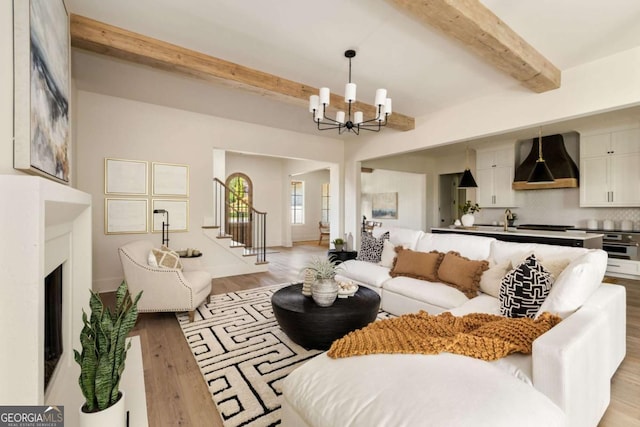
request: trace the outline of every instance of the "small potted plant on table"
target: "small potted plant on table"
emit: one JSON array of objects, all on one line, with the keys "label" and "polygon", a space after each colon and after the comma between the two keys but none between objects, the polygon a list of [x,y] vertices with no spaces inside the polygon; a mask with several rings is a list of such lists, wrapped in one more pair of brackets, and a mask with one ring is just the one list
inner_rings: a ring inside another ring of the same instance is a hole
[{"label": "small potted plant on table", "polygon": [[463,226],[467,227],[471,227],[475,222],[475,218],[473,214],[481,210],[481,209],[478,203],[472,204],[470,200],[467,200],[465,204],[460,206],[460,210],[462,211],[461,221]]},{"label": "small potted plant on table", "polygon": [[126,341],[127,336],[134,326],[138,315],[137,304],[141,296],[141,291],[132,302],[126,283],[123,281],[116,292],[116,305],[113,313],[105,307],[97,293],[91,291],[90,304],[91,314],[89,320],[84,310],[82,317],[84,325],[80,335],[81,352],[74,349],[74,356],[81,369],[79,384],[86,402],[80,409],[80,427],[114,427],[126,425],[124,394],[118,387],[125,365],[126,353],[130,346]]},{"label": "small potted plant on table", "polygon": [[334,245],[336,251],[343,251],[344,247],[344,240],[341,238],[337,238],[332,241],[332,242]]}]

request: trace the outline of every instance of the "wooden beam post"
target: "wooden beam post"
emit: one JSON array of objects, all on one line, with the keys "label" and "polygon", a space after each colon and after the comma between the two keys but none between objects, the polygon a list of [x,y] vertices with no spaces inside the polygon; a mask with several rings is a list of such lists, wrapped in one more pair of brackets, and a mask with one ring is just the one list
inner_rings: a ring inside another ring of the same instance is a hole
[{"label": "wooden beam post", "polygon": [[447,36],[457,39],[471,51],[493,66],[513,77],[530,90],[540,93],[559,88],[561,81],[561,71],[549,61],[478,0],[386,0],[403,12],[422,23],[436,28]]},{"label": "wooden beam post", "polygon": [[[242,89],[288,102],[307,107],[310,94],[318,94],[318,89],[310,86],[227,61],[155,39],[81,16],[72,14],[70,19],[71,23],[71,43],[74,47],[130,61],[212,82],[221,83],[234,88]],[[388,127],[403,131],[415,129],[415,118],[394,112],[388,119]],[[363,111],[367,116],[374,116],[376,111],[375,106],[356,101],[354,109]],[[347,109],[342,96],[331,94],[331,110]]]}]

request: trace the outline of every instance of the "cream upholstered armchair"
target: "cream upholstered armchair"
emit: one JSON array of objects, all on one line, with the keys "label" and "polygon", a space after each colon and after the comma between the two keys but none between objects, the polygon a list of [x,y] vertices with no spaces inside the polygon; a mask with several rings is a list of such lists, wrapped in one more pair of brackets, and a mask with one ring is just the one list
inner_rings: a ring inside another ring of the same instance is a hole
[{"label": "cream upholstered armchair", "polygon": [[132,295],[136,295],[139,291],[144,291],[142,296],[138,303],[138,312],[154,312],[169,311],[173,312],[188,311],[190,323],[194,320],[195,309],[208,299],[211,291],[211,274],[205,271],[190,270],[186,267],[182,270],[170,268],[153,267],[148,264],[149,253],[154,246],[150,241],[142,240],[128,243],[118,249],[119,254],[124,272],[125,279]]}]

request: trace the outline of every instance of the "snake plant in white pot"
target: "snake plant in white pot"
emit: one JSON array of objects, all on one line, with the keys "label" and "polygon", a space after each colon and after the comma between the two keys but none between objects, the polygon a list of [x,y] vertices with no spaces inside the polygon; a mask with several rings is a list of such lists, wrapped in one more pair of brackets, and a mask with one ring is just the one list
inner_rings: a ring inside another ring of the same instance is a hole
[{"label": "snake plant in white pot", "polygon": [[80,409],[80,427],[126,426],[124,394],[118,387],[125,365],[126,353],[130,346],[126,341],[127,336],[134,326],[138,317],[137,303],[141,296],[141,292],[132,300],[124,280],[116,292],[116,306],[113,312],[104,306],[98,294],[92,291],[89,304],[91,311],[90,317],[83,311],[82,317],[84,326],[80,334],[81,352],[74,349],[74,356],[81,369],[79,384],[86,402]]}]

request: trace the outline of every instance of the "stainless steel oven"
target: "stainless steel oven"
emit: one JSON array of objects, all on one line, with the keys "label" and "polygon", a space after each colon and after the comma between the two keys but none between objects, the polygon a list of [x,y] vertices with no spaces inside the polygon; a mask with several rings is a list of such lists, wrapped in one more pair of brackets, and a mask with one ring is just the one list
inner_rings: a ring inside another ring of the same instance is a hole
[{"label": "stainless steel oven", "polygon": [[606,232],[603,237],[603,250],[605,250],[610,258],[640,261],[640,255],[639,251],[640,243],[640,233],[616,232]]}]

